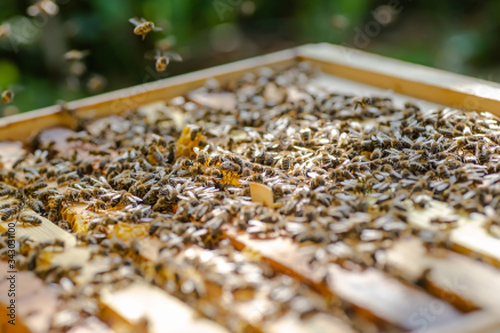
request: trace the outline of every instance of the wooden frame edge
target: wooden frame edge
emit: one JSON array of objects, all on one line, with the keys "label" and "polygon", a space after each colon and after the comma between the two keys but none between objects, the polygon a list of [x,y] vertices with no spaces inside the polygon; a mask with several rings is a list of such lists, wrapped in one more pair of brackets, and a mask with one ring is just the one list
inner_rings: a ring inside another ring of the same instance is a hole
[{"label": "wooden frame edge", "polygon": [[87,118],[103,117],[139,107],[141,105],[181,95],[187,91],[201,87],[208,78],[215,78],[224,82],[261,66],[271,66],[275,68],[283,68],[297,61],[309,61],[318,66],[325,73],[383,89],[389,89],[397,93],[444,105],[471,110],[488,111],[500,117],[500,84],[388,58],[341,46],[324,43],[319,44],[310,44],[265,55],[247,59],[169,78],[131,87],[68,103],[64,106],[58,105],[0,119],[0,140],[28,141],[43,129],[56,126],[76,127],[78,117]]},{"label": "wooden frame edge", "polygon": [[423,66],[368,53],[359,50],[325,43],[310,45],[305,45],[296,49],[299,60],[307,60],[319,65],[320,69],[325,73],[383,89],[389,89],[397,93],[444,105],[462,109],[481,111],[487,111],[500,117],[500,84],[453,73],[429,67]]}]

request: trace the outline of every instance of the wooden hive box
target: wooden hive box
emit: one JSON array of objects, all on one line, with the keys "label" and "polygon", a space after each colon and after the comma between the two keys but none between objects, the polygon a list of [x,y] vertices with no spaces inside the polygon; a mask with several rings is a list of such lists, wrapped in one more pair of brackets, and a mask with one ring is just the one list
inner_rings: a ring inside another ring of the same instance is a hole
[{"label": "wooden hive box", "polygon": [[[432,252],[419,234],[410,234],[400,237],[384,250],[383,263],[377,261],[366,267],[350,260],[332,259],[320,266],[312,264],[321,252],[314,242],[302,244],[289,237],[257,238],[239,230],[234,223],[225,222],[217,226],[222,240],[216,251],[196,245],[171,248],[149,228],[151,223],[135,224],[110,224],[103,228],[104,238],[133,242],[122,249],[123,243],[111,243],[112,251],[134,262],[124,265],[96,252],[97,247],[82,246],[93,219],[117,213],[91,211],[82,203],[66,204],[61,219],[69,221],[73,232],[66,231],[25,204],[21,215],[41,218],[39,226],[23,225],[21,219],[15,223],[15,237],[24,244],[14,250],[25,254],[15,259],[29,270],[8,266],[9,255],[4,246],[0,263],[0,332],[46,332],[50,331],[89,332],[346,332],[352,331],[485,332],[500,331],[500,271],[500,239],[487,232],[483,220],[452,210],[442,202],[435,200],[425,205],[425,209],[406,211],[405,223],[414,230],[433,232],[436,228],[432,221],[448,214],[455,216],[456,224],[447,233],[447,243]],[[57,154],[75,153],[88,158],[90,149],[84,145],[67,143],[66,138],[74,136],[81,123],[102,118],[110,124],[132,109],[154,118],[156,110],[177,96],[215,110],[234,109],[234,103],[225,93],[197,90],[214,77],[222,86],[264,66],[279,71],[306,60],[321,72],[306,84],[311,88],[327,87],[347,95],[391,97],[398,106],[408,100],[419,105],[423,112],[446,107],[489,112],[500,117],[500,85],[328,44],[304,46],[191,73],[61,105],[0,119],[0,151],[3,181],[28,186],[29,167],[21,177],[9,171],[35,140],[38,146],[52,144]],[[251,185],[250,190],[254,204],[274,209],[273,194],[263,185]],[[8,276],[16,276],[16,326],[9,325],[6,308],[10,301]],[[259,290],[243,285],[233,289],[229,287],[239,276],[259,272]],[[47,181],[47,187],[67,191],[66,182]],[[12,192],[0,198],[0,204],[5,205],[16,201]],[[190,123],[187,117],[178,120],[172,115],[168,120],[181,127]],[[10,220],[0,221],[0,231],[8,233]],[[30,262],[30,254],[35,250],[45,253]],[[294,290],[293,303],[286,299],[288,290]],[[112,280],[119,275],[125,282]],[[350,250],[337,247],[331,251]]]}]

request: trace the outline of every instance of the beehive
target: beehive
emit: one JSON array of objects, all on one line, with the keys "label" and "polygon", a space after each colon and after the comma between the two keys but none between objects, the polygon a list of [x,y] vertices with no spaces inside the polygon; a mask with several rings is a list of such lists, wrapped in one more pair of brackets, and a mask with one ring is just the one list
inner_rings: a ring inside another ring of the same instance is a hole
[{"label": "beehive", "polygon": [[[493,332],[499,329],[498,310],[500,251],[497,193],[500,131],[495,113],[499,104],[498,85],[329,45],[310,45],[34,112],[0,120],[2,170],[2,229],[16,221],[17,326],[2,323],[4,331],[35,332],[228,332],[339,332],[418,331],[441,332]],[[9,304],[8,283],[2,283],[0,302]],[[8,275],[9,267],[4,261],[0,273]],[[10,259],[3,243],[3,260]]]}]

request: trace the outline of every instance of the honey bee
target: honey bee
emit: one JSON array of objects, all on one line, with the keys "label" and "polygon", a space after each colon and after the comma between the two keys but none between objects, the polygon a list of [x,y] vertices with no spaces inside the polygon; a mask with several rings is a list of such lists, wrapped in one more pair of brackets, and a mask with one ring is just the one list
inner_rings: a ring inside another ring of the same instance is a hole
[{"label": "honey bee", "polygon": [[9,37],[11,30],[10,24],[6,23],[4,23],[0,25],[0,40],[5,38]]},{"label": "honey bee", "polygon": [[197,135],[202,132],[202,128],[201,127],[196,125],[192,125],[191,127],[190,125],[190,130],[189,134],[190,136],[190,140],[193,141],[195,140]]},{"label": "honey bee", "polygon": [[421,172],[423,173],[427,171],[427,168],[423,165],[416,162],[408,162],[408,166],[410,170],[415,171]]},{"label": "honey bee", "polygon": [[101,75],[95,74],[93,74],[89,79],[87,82],[86,86],[89,92],[93,93],[97,93],[101,91],[106,87],[107,82],[106,78]]},{"label": "honey bee", "polygon": [[163,156],[156,145],[151,145],[148,150],[149,154],[149,161],[152,163],[156,164],[160,164],[162,163],[164,159]]},{"label": "honey bee", "polygon": [[147,55],[148,58],[152,58],[156,60],[155,64],[155,68],[157,72],[165,72],[170,62],[171,61],[182,62],[183,60],[181,56],[177,53],[169,51],[169,52],[164,51],[156,50],[156,53],[153,58]]},{"label": "honey bee", "polygon": [[71,226],[69,222],[65,220],[61,220],[56,223],[61,229],[62,229],[66,231],[71,231]]},{"label": "honey bee", "polygon": [[220,168],[225,171],[231,171],[236,173],[240,173],[241,172],[241,168],[238,164],[228,161],[224,161],[226,162],[221,163]]},{"label": "honey bee", "polygon": [[27,8],[27,14],[31,16],[37,16],[43,13],[50,16],[56,16],[59,11],[59,6],[52,0],[40,0],[33,5]]},{"label": "honey bee", "polygon": [[368,97],[360,97],[362,98],[357,98],[353,100],[353,106],[355,110],[358,106],[363,107],[371,104],[372,103],[372,99]]},{"label": "honey bee", "polygon": [[179,161],[179,165],[181,169],[187,169],[193,166],[193,161],[190,159],[189,159],[186,158]]},{"label": "honey bee", "polygon": [[40,181],[36,183],[35,184],[29,185],[25,188],[26,194],[34,192],[48,186],[47,183],[43,182],[44,181]]},{"label": "honey bee", "polygon": [[14,214],[17,212],[16,209],[12,208],[7,208],[2,212],[1,219],[2,221],[6,221],[10,219],[13,215]]},{"label": "honey bee", "polygon": [[305,128],[300,130],[300,135],[302,139],[302,140],[306,142],[310,140],[312,133],[312,132],[310,128]]},{"label": "honey bee", "polygon": [[262,183],[264,182],[264,178],[262,174],[254,174],[247,178],[247,181],[251,182]]},{"label": "honey bee", "polygon": [[65,247],[65,243],[63,240],[59,239],[53,239],[45,241],[44,241],[38,244],[37,247],[41,249],[43,249],[50,246],[63,248]]},{"label": "honey bee", "polygon": [[42,224],[42,220],[39,217],[30,215],[23,215],[19,217],[19,221],[23,223],[23,225],[24,227],[26,223],[34,226],[38,226],[38,225]]},{"label": "honey bee", "polygon": [[207,152],[209,147],[208,145],[202,150],[201,151],[199,147],[194,147],[193,150],[196,154],[196,161],[201,164],[204,165],[206,164],[209,159],[209,156]]},{"label": "honey bee", "polygon": [[406,102],[404,105],[405,109],[412,109],[414,111],[420,111],[420,107],[415,104],[411,102]]},{"label": "honey bee", "polygon": [[5,89],[1,94],[1,100],[2,104],[6,104],[11,103],[14,99],[15,94],[13,90],[9,89]]},{"label": "honey bee", "polygon": [[65,196],[61,195],[57,195],[59,196],[56,196],[49,213],[49,220],[53,221],[54,222],[58,220],[59,218],[60,210],[62,207],[63,202],[65,198]]},{"label": "honey bee", "polygon": [[317,176],[311,180],[311,188],[315,189],[316,188],[325,185],[325,181],[321,176]]},{"label": "honey bee", "polygon": [[45,207],[43,203],[39,200],[34,199],[29,201],[28,200],[27,206],[37,213],[40,213],[38,214],[45,212]]},{"label": "honey bee", "polygon": [[134,31],[133,29],[134,34],[142,36],[142,40],[144,40],[147,34],[152,31],[161,31],[162,29],[163,28],[156,27],[154,23],[150,21],[148,21],[143,18],[142,17],[140,21],[136,18],[132,18],[128,21],[134,25],[135,25]]},{"label": "honey bee", "polygon": [[214,167],[211,167],[206,170],[205,171],[205,175],[212,177],[218,178],[222,178],[223,177],[223,173],[218,169]]},{"label": "honey bee", "polygon": [[64,59],[69,62],[78,61],[80,61],[91,53],[90,52],[89,50],[70,50],[64,54]]},{"label": "honey bee", "polygon": [[0,197],[8,195],[11,195],[15,193],[15,190],[12,188],[7,188],[0,190]]}]

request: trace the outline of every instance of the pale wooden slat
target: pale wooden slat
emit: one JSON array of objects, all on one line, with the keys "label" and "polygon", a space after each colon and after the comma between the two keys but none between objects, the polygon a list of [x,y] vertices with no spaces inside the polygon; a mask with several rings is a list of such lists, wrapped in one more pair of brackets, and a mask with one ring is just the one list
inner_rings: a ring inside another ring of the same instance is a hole
[{"label": "pale wooden slat", "polygon": [[[134,327],[134,332],[140,332],[142,326],[144,332],[157,333],[169,332],[188,333],[206,332],[209,333],[225,333],[229,331],[216,323],[200,317],[188,306],[174,297],[167,294],[159,288],[138,282],[127,288],[113,292],[103,292],[101,296],[101,302],[104,307],[111,311],[105,311],[102,315],[102,319],[109,324],[117,331],[124,328],[119,324],[120,320],[126,322],[128,327]],[[147,326],[143,325],[145,319]]]},{"label": "pale wooden slat", "polygon": [[494,237],[487,232],[485,228],[477,224],[471,223],[452,231],[450,235],[450,241],[453,245],[453,249],[464,254],[473,254],[481,258],[483,261],[500,268],[500,239]]},{"label": "pale wooden slat", "polygon": [[84,323],[78,325],[72,328],[67,332],[70,333],[93,333],[97,332],[102,333],[112,333],[116,332],[114,331],[95,317],[88,317],[84,322]]},{"label": "pale wooden slat", "polygon": [[236,105],[236,98],[235,94],[230,92],[212,93],[203,92],[194,90],[196,91],[188,92],[187,96],[190,100],[204,106],[219,110],[231,111],[235,109]]},{"label": "pale wooden slat", "polygon": [[241,250],[245,248],[255,251],[261,255],[263,260],[270,262],[273,268],[278,271],[289,275],[306,282],[325,295],[335,295],[353,305],[361,315],[381,323],[388,323],[404,329],[414,329],[414,323],[409,318],[417,315],[420,308],[428,308],[430,304],[437,304],[442,310],[434,324],[443,323],[460,317],[460,313],[449,305],[417,289],[409,287],[392,278],[387,277],[383,273],[373,269],[368,269],[363,272],[350,272],[335,264],[329,264],[328,269],[328,285],[323,284],[321,272],[308,265],[311,259],[311,251],[301,251],[298,245],[290,239],[280,238],[269,240],[262,240],[252,239],[246,234],[238,234],[232,227],[227,227],[225,232],[237,249]]},{"label": "pale wooden slat", "polygon": [[436,313],[433,325],[437,325],[455,320],[460,317],[460,313],[455,310],[443,301],[438,300],[427,294],[416,289],[408,287],[401,283],[395,279],[389,278],[379,271],[373,268],[369,268],[362,272],[353,272],[346,270],[335,264],[329,265],[329,277],[330,287],[335,294],[344,299],[359,307],[370,311],[369,317],[381,318],[395,324],[404,329],[415,329],[416,322],[413,318],[418,318],[420,309],[428,310],[434,306],[440,309],[440,313]]},{"label": "pale wooden slat", "polygon": [[12,166],[16,160],[26,153],[22,146],[22,143],[18,141],[11,142],[7,141],[2,141],[4,142],[0,142],[0,169],[7,170],[11,169]]},{"label": "pale wooden slat", "polygon": [[457,213],[454,209],[443,202],[432,200],[426,204],[426,209],[414,209],[410,203],[408,206],[408,222],[412,225],[421,229],[439,230],[439,225],[431,223],[431,218],[437,218],[441,216],[451,216],[453,215],[457,217],[457,226],[452,229],[449,233],[449,239],[451,247],[455,251],[481,258],[484,262],[500,268],[500,240],[489,234],[483,226],[485,221],[484,216],[477,214],[473,215],[473,219],[469,216]]},{"label": "pale wooden slat", "polygon": [[[47,219],[37,214],[33,211],[29,209],[24,209],[22,214],[39,217],[42,221],[41,225],[35,226],[27,224],[23,225],[23,223],[15,220],[15,219],[0,222],[0,233],[9,229],[9,223],[15,223],[15,237],[18,238],[23,236],[27,236],[32,240],[38,243],[58,239],[64,241],[65,245],[69,247],[76,245],[76,240],[73,235],[65,231]],[[0,200],[0,205],[9,202],[8,198],[7,200]]]},{"label": "pale wooden slat", "polygon": [[321,332],[336,333],[351,333],[356,332],[351,328],[338,319],[329,315],[320,313],[312,316],[312,317],[301,320],[296,315],[288,314],[275,321],[267,324],[262,331],[270,333],[280,333],[284,332],[291,333],[317,333]]},{"label": "pale wooden slat", "polygon": [[290,238],[277,238],[270,240],[263,240],[251,239],[248,234],[239,233],[232,227],[226,226],[225,233],[231,241],[234,246],[239,250],[247,249],[255,251],[261,256],[263,260],[268,261],[274,269],[282,273],[289,275],[302,281],[307,281],[313,288],[322,293],[328,293],[329,289],[321,280],[322,277],[321,272],[315,272],[308,263],[311,257],[310,253],[304,251],[300,251],[297,245]]},{"label": "pale wooden slat", "polygon": [[392,248],[387,251],[387,264],[391,267],[392,271],[407,279],[415,281],[421,279],[428,291],[464,310],[472,310],[479,307],[492,310],[500,307],[500,300],[492,295],[500,295],[500,272],[492,267],[464,256],[449,251],[443,250],[436,255],[428,254],[420,239],[412,237],[397,242]]},{"label": "pale wooden slat", "polygon": [[320,66],[321,70],[327,73],[347,79],[385,89],[390,89],[399,93],[437,103],[456,107],[490,112],[500,116],[500,84],[477,79],[384,57],[332,44],[323,43],[314,45],[306,45],[297,49],[300,60],[308,60]]},{"label": "pale wooden slat", "polygon": [[6,280],[13,273],[9,273],[11,269],[6,262],[0,262],[0,332],[13,333],[43,333],[47,332],[50,326],[51,320],[57,309],[57,297],[54,291],[49,288],[38,278],[32,272],[22,271],[18,271],[15,273],[16,281],[15,295],[16,319],[16,325],[13,326],[7,323],[7,311],[6,307],[10,301],[8,294],[10,286],[10,282]]},{"label": "pale wooden slat", "polygon": [[426,321],[422,320],[421,322],[421,327],[412,333],[486,333],[496,333],[500,332],[500,313],[497,311],[493,312],[487,311],[476,311],[462,317],[458,320],[446,324],[428,328]]}]

